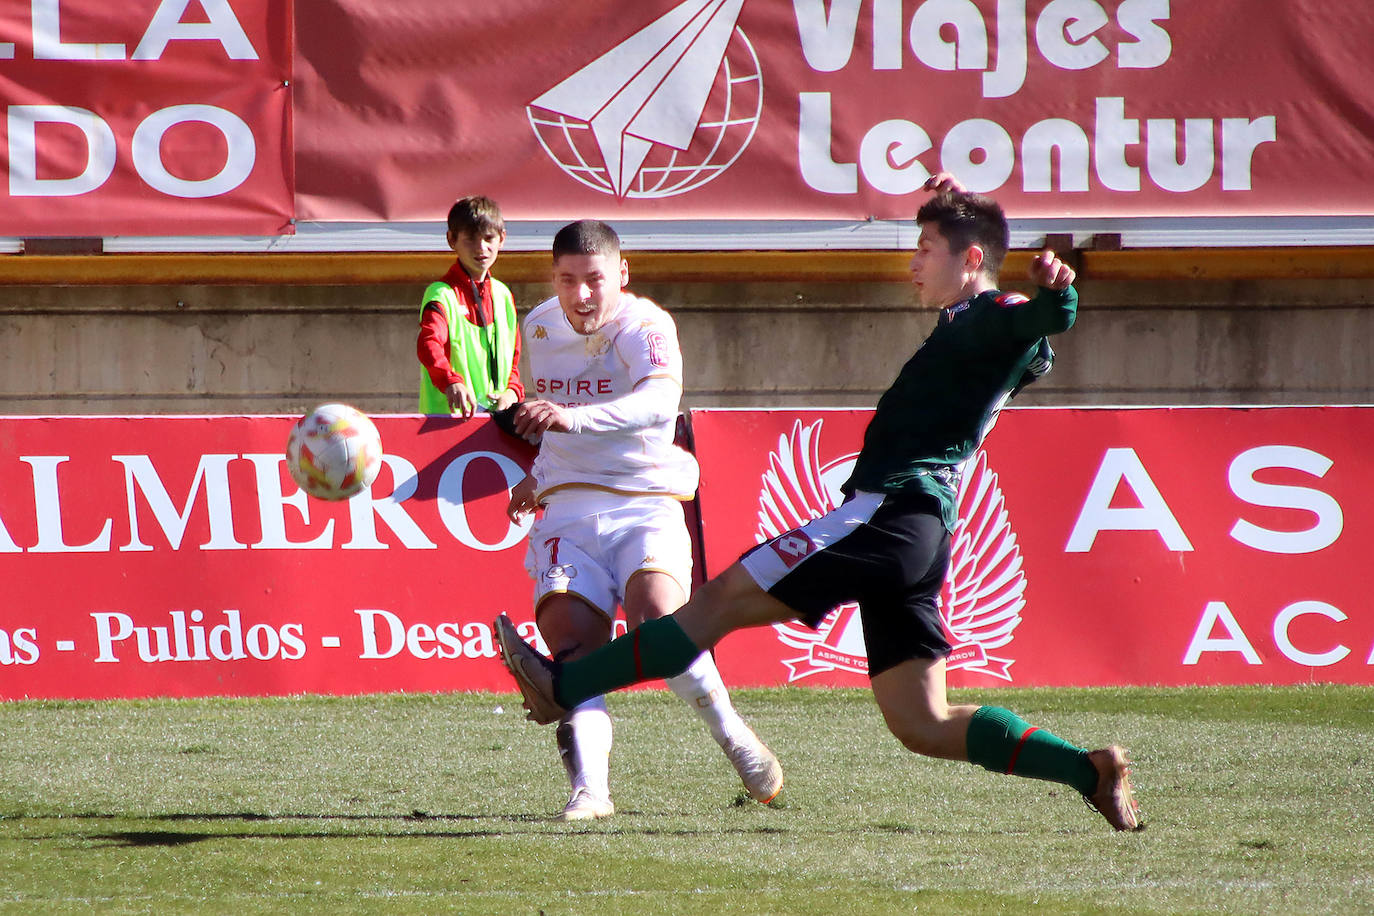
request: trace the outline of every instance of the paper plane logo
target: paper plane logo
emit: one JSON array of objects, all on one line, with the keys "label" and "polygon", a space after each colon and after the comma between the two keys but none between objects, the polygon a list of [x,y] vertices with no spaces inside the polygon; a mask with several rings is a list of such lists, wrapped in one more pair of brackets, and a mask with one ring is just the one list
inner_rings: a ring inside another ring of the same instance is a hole
[{"label": "paper plane logo", "polygon": [[588,187],[620,198],[651,199],[687,193],[718,177],[738,159],[753,138],[762,110],[762,81],[758,58],[737,22],[744,0],[686,0],[529,103],[527,112],[532,128],[546,152],[566,174]]}]

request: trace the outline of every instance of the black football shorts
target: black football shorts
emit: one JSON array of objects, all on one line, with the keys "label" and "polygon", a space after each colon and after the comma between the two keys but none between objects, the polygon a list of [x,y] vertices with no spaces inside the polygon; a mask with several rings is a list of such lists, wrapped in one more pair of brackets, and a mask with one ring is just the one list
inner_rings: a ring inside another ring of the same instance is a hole
[{"label": "black football shorts", "polygon": [[859,604],[871,677],[910,658],[930,659],[947,657],[951,648],[939,613],[939,599],[949,560],[950,535],[943,525],[938,500],[926,494],[881,494],[861,492],[827,514],[745,552],[740,561],[759,586],[797,612],[798,618],[814,629],[832,609],[851,600]]}]

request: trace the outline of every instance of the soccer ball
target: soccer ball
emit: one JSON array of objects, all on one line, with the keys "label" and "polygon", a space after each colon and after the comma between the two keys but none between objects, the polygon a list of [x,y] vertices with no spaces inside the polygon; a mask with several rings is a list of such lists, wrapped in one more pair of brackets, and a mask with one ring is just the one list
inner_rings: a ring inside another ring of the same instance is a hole
[{"label": "soccer ball", "polygon": [[321,405],[297,420],[291,429],[286,448],[287,467],[292,479],[312,497],[333,501],[348,499],[372,484],[379,472],[382,461],[382,447],[378,430],[368,417],[353,407],[338,403]]}]

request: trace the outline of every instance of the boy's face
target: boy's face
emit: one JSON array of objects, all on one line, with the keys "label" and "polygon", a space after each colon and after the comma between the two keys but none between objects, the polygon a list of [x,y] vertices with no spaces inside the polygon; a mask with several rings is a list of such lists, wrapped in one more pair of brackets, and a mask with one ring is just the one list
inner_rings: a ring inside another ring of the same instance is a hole
[{"label": "boy's face", "polygon": [[617,314],[622,290],[628,283],[628,265],[620,256],[609,257],[603,254],[562,254],[555,261],[553,271],[553,285],[561,307],[571,326],[580,334],[591,335]]},{"label": "boy's face", "polygon": [[915,251],[910,262],[911,281],[916,288],[919,303],[924,307],[938,309],[951,305],[970,295],[970,285],[982,263],[983,253],[981,247],[974,245],[962,253],[953,253],[947,240],[933,224],[923,224]]},{"label": "boy's face", "polygon": [[496,259],[505,237],[504,233],[492,230],[485,233],[470,229],[465,229],[456,234],[450,231],[448,235],[448,243],[457,255],[460,263],[469,276],[479,281],[484,280]]}]

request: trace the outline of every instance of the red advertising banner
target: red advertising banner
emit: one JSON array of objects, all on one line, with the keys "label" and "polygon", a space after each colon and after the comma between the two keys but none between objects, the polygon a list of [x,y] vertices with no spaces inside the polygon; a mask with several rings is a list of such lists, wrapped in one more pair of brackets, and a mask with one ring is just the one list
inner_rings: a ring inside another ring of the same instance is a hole
[{"label": "red advertising banner", "polygon": [[[908,219],[930,172],[953,169],[971,189],[996,193],[1013,217],[1371,215],[1374,202],[1363,168],[1374,133],[1374,102],[1363,86],[1374,11],[1364,5],[1278,0],[1257,16],[1248,0],[1185,4],[1163,0],[677,0],[594,0],[557,11],[539,0],[447,5],[410,0],[127,0],[33,0],[0,10],[0,89],[3,93],[4,236],[267,235],[292,232],[293,221],[440,221],[455,196],[490,193],[515,220],[558,220],[595,214],[610,219]],[[293,32],[295,16],[323,27]]]},{"label": "red advertising banner", "polygon": [[127,0],[116,3],[64,0],[34,0],[0,7],[0,89],[6,108],[0,152],[5,164],[4,206],[0,208],[0,235],[21,237],[147,235],[272,235],[289,233],[295,208],[291,122],[292,4],[286,0]]},{"label": "red advertising banner", "polygon": [[657,0],[595,0],[557,9],[537,0],[443,5],[406,0],[297,0],[301,20],[332,25],[302,32],[297,43],[297,137],[300,217],[309,220],[438,220],[454,197],[476,191],[497,197],[509,218],[529,220],[598,216],[610,219],[910,219],[929,173],[952,169],[971,189],[996,193],[1014,217],[1372,214],[1374,201],[1364,166],[1374,134],[1374,99],[1366,89],[1368,37],[1374,33],[1374,7],[1291,0],[1266,3],[1260,16],[1252,0],[1183,3],[1166,0]]},{"label": "red advertising banner", "polygon": [[490,622],[501,611],[529,621],[532,587],[523,567],[525,529],[505,519],[509,488],[523,477],[532,454],[483,419],[461,424],[446,418],[375,417],[386,450],[385,465],[371,491],[342,504],[309,499],[288,477],[282,455],[293,418],[276,417],[0,418],[0,577],[7,585],[0,603],[0,697],[124,697],[509,689],[491,634]]},{"label": "red advertising banner", "polygon": [[[948,665],[953,686],[1165,685],[1310,682],[1374,683],[1374,604],[1359,572],[1374,552],[1374,463],[1367,446],[1374,438],[1374,408],[1009,409],[964,475],[942,610],[955,649]],[[859,446],[869,411],[719,411],[693,412],[694,442],[704,470],[700,492],[707,573],[718,573],[744,550],[820,514],[838,498]],[[799,623],[732,634],[716,651],[721,668],[730,684],[865,684],[866,658],[856,607],[843,605],[814,632]]]},{"label": "red advertising banner", "polygon": [[[532,640],[531,583],[523,567],[527,530],[505,518],[509,488],[523,476],[532,453],[485,422],[378,416],[386,463],[371,490],[344,504],[308,499],[287,476],[282,455],[292,417],[116,417],[0,418],[0,698],[78,698],[511,689],[490,632],[493,617],[506,611]],[[1374,607],[1360,574],[1374,546],[1373,408],[1028,409],[1007,409],[980,456],[966,469],[942,610],[955,647],[949,666],[954,686],[1115,685],[1338,682],[1374,684]],[[707,573],[719,572],[742,551],[825,510],[848,475],[869,411],[693,411],[694,442],[703,469],[699,519]],[[844,606],[813,631],[798,623],[731,634],[716,651],[730,685],[866,685],[866,652],[855,606]]]}]

